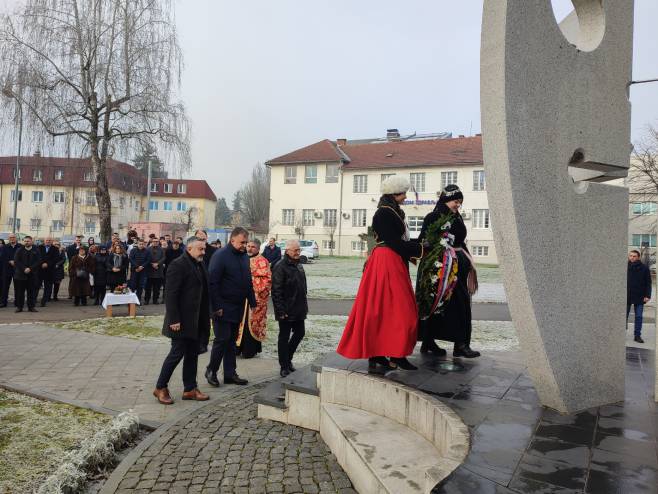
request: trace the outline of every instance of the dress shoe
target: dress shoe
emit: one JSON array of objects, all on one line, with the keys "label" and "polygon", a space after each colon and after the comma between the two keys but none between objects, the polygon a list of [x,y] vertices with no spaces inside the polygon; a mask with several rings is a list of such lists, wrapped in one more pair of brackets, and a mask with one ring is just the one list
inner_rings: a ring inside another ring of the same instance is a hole
[{"label": "dress shoe", "polygon": [[420,352],[421,354],[425,354],[429,353],[433,354],[437,356],[446,356],[447,352],[446,350],[439,347],[434,340],[430,340],[426,341],[423,341],[421,345]]},{"label": "dress shoe", "polygon": [[296,370],[296,369],[292,363],[291,361],[288,366],[289,373],[290,372],[295,372]]},{"label": "dress shoe", "polygon": [[290,370],[286,368],[281,368],[280,372],[280,376],[282,377],[286,377],[290,374]]},{"label": "dress shoe", "polygon": [[38,310],[33,307],[32,308],[28,308],[28,311],[31,312],[38,312]]},{"label": "dress shoe", "polygon": [[23,312],[23,309],[21,308],[16,308],[15,312],[18,313]]},{"label": "dress shoe", "polygon": [[459,346],[455,346],[453,350],[453,357],[475,358],[481,356],[480,352],[474,351],[467,345],[461,345]]},{"label": "dress shoe", "polygon": [[160,389],[156,388],[153,392],[153,395],[157,398],[158,402],[164,405],[170,405],[174,403],[174,402],[169,393],[168,388],[164,388]]},{"label": "dress shoe", "polygon": [[208,367],[205,372],[205,377],[207,381],[211,386],[215,387],[219,387],[220,383],[215,372],[212,372]]},{"label": "dress shoe", "polygon": [[385,357],[381,356],[373,357],[368,359],[368,373],[374,373],[381,374],[391,370],[397,369],[397,365],[395,363],[391,362]]},{"label": "dress shoe", "polygon": [[41,302],[40,305],[40,307],[45,307],[46,305],[46,303],[45,302]]},{"label": "dress shoe", "polygon": [[403,358],[391,358],[390,361],[395,364],[400,368],[404,370],[417,370],[418,368],[409,362],[406,358],[402,357]]},{"label": "dress shoe", "polygon": [[227,384],[245,385],[248,384],[248,380],[239,377],[239,375],[235,374],[231,377],[225,377],[224,379],[224,383]]},{"label": "dress shoe", "polygon": [[205,401],[209,400],[209,396],[208,395],[203,393],[197,388],[193,389],[194,390],[184,392],[182,396],[183,401],[184,400]]},{"label": "dress shoe", "polygon": [[644,343],[644,340],[640,337],[642,336],[635,336],[634,339],[635,342],[640,343]]},{"label": "dress shoe", "polygon": [[56,297],[55,297],[51,299],[51,301],[56,302],[57,302],[60,300]]}]

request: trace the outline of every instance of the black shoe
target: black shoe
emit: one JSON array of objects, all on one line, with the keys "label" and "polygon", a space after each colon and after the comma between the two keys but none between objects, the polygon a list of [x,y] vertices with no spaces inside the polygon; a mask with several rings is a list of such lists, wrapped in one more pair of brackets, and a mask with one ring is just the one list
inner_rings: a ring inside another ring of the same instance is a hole
[{"label": "black shoe", "polygon": [[421,345],[420,352],[422,354],[432,353],[437,356],[447,356],[447,351],[439,347],[434,340],[429,340],[427,341],[423,341]]},{"label": "black shoe", "polygon": [[404,370],[417,370],[418,368],[409,362],[406,358],[402,357],[403,358],[391,358],[390,361],[395,364],[400,368]]},{"label": "black shoe", "polygon": [[149,300],[145,300],[144,303],[144,305],[149,305],[150,301],[149,303]]},{"label": "black shoe", "polygon": [[397,369],[397,365],[389,361],[386,357],[380,356],[376,357],[368,358],[368,372],[380,373],[388,371]]},{"label": "black shoe", "polygon": [[53,302],[57,302],[60,300],[56,297],[55,296],[54,298],[50,300]]},{"label": "black shoe", "polygon": [[233,376],[228,378],[226,376],[224,379],[224,383],[227,384],[245,385],[248,384],[248,380],[239,377],[239,375],[235,374]]},{"label": "black shoe", "polygon": [[46,302],[41,301],[43,302],[40,303],[40,307],[44,307],[46,306]]},{"label": "black shoe", "polygon": [[16,308],[15,312],[18,313],[23,312],[23,309],[21,308]]},{"label": "black shoe", "polygon": [[642,336],[635,336],[634,339],[635,342],[640,343],[644,343],[644,340],[640,337]]},{"label": "black shoe", "polygon": [[79,306],[80,304],[80,303],[76,301],[75,303],[74,301],[74,305],[76,306]]},{"label": "black shoe", "polygon": [[219,387],[220,383],[217,377],[216,373],[207,368],[205,372],[205,377],[210,385],[214,387]]},{"label": "black shoe", "polygon": [[280,376],[282,377],[286,377],[290,374],[290,370],[286,368],[281,368],[280,372]]},{"label": "black shoe", "polygon": [[472,358],[480,357],[480,352],[474,351],[467,345],[461,345],[459,346],[455,346],[453,350],[453,357],[457,357]]},{"label": "black shoe", "polygon": [[28,308],[28,311],[31,312],[38,312],[38,310],[33,307],[32,308]]},{"label": "black shoe", "polygon": [[288,371],[291,372],[295,372],[296,370],[296,369],[292,363],[291,361],[288,366]]},{"label": "black shoe", "polygon": [[0,304],[0,308],[6,308],[7,306],[7,304]]}]

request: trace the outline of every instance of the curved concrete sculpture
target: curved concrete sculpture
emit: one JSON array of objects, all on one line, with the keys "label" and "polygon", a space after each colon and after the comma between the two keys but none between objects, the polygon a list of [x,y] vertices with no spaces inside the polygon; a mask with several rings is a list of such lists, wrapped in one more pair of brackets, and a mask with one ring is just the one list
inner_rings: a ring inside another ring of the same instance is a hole
[{"label": "curved concrete sculpture", "polygon": [[481,98],[484,157],[496,247],[501,261],[510,309],[531,375],[544,405],[566,413],[624,399],[624,388],[627,214],[628,195],[627,188],[597,183],[626,176],[629,165],[630,141],[630,108],[626,84],[631,80],[633,0],[573,0],[576,10],[558,26],[553,14],[550,0],[484,0],[481,55]]}]

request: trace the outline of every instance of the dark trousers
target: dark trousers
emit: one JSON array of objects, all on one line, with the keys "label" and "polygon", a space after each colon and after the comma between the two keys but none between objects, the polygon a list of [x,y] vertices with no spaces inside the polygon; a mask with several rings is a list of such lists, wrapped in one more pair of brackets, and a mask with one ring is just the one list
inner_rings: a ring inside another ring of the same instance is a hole
[{"label": "dark trousers", "polygon": [[215,338],[213,344],[208,368],[215,373],[218,371],[223,359],[224,378],[233,377],[236,373],[236,342],[240,323],[228,322],[213,316],[213,329]]},{"label": "dark trousers", "polygon": [[28,276],[27,280],[18,280],[14,279],[15,297],[15,304],[17,308],[23,308],[26,301],[26,292],[27,294],[27,304],[28,308],[34,308],[36,304],[38,285],[38,280],[33,276]]},{"label": "dark trousers", "polygon": [[297,321],[280,320],[278,322],[279,326],[278,345],[278,355],[281,368],[287,368],[292,361],[295,352],[299,344],[302,340],[305,334],[305,320]]},{"label": "dark trousers", "polygon": [[43,282],[43,292],[41,302],[42,305],[44,305],[51,300],[52,296],[53,288],[53,281],[44,279]]},{"label": "dark trousers", "polygon": [[170,351],[163,363],[162,368],[156,386],[159,389],[166,388],[173,373],[178,364],[183,360],[183,364],[182,375],[184,387],[184,391],[191,391],[198,387],[196,382],[198,360],[199,344],[197,340],[186,338],[172,338]]},{"label": "dark trousers", "polygon": [[148,302],[152,299],[154,303],[157,303],[160,296],[160,292],[163,280],[159,278],[149,278],[146,283],[145,294],[145,301]]},{"label": "dark trousers", "polygon": [[145,287],[147,279],[146,270],[139,271],[141,272],[132,271],[131,276],[129,282],[129,287],[136,293],[137,297],[141,300],[143,291]]},{"label": "dark trousers", "polygon": [[53,299],[57,299],[60,286],[61,282],[60,281],[56,281],[53,285]]},{"label": "dark trousers", "polygon": [[[643,319],[643,310],[644,304],[632,304],[634,307],[634,336],[641,336],[642,325]],[[630,311],[631,304],[627,305],[626,319],[627,321]]]},{"label": "dark trousers", "polygon": [[105,283],[99,284],[95,281],[95,286],[94,284],[93,290],[95,302],[96,305],[101,304],[105,296],[106,291],[106,287]]},{"label": "dark trousers", "polygon": [[[8,301],[8,297],[10,286],[12,282],[13,278],[13,269],[9,273],[5,273],[1,280],[2,284],[1,289],[0,304],[7,305]],[[15,289],[15,283],[14,285],[14,291]]]},{"label": "dark trousers", "polygon": [[87,296],[75,296],[74,299],[74,305],[78,306],[79,305],[87,306]]}]

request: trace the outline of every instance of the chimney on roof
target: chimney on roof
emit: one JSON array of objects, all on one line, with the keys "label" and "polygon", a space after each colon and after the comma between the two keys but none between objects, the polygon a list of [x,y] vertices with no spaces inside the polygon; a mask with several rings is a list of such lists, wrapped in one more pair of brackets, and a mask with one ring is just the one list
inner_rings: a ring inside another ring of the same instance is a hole
[{"label": "chimney on roof", "polygon": [[459,135],[459,138],[465,138],[465,135]]},{"label": "chimney on roof", "polygon": [[347,139],[345,138],[340,138],[336,140],[337,145],[339,146],[343,146],[347,144]]},{"label": "chimney on roof", "polygon": [[41,153],[40,150],[36,150],[33,155],[35,157],[41,157]]},{"label": "chimney on roof", "polygon": [[398,129],[392,128],[394,129],[387,129],[387,133],[386,136],[388,141],[395,141],[400,140],[400,133]]},{"label": "chimney on roof", "polygon": [[481,137],[483,135],[481,133],[477,133],[476,135],[477,137]]}]

